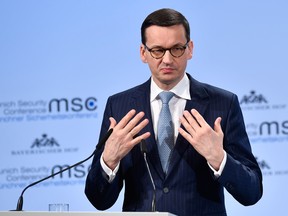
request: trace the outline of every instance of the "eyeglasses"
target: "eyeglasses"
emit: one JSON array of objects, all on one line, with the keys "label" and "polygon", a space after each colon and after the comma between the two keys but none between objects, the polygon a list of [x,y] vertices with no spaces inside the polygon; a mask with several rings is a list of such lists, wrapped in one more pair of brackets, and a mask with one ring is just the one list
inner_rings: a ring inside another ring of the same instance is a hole
[{"label": "eyeglasses", "polygon": [[158,59],[162,58],[165,54],[167,50],[168,50],[173,57],[177,58],[181,57],[184,53],[186,48],[187,48],[189,42],[188,42],[183,46],[178,45],[167,49],[160,47],[150,48],[145,45],[144,45],[146,49],[150,52],[150,54],[153,58]]}]

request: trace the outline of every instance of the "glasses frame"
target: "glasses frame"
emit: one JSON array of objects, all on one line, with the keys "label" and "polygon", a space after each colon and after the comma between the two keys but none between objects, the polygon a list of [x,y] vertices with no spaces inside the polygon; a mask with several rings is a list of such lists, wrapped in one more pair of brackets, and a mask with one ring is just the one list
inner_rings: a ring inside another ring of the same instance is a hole
[{"label": "glasses frame", "polygon": [[[169,52],[173,57],[178,58],[182,56],[184,55],[182,54],[184,54],[189,42],[188,40],[185,45],[181,46],[177,47],[179,46],[174,46],[170,48],[165,48],[161,47],[157,48],[158,47],[153,48],[149,48],[145,43],[144,45],[145,49],[147,49],[152,57],[155,59],[159,59],[163,58],[166,53],[166,51],[170,51]],[[177,48],[175,47],[179,48],[183,48],[183,53],[180,55],[176,56],[172,54],[171,50],[174,48]],[[164,51],[162,56],[160,57],[156,57],[152,55],[153,51],[152,53],[153,49],[163,50]]]}]

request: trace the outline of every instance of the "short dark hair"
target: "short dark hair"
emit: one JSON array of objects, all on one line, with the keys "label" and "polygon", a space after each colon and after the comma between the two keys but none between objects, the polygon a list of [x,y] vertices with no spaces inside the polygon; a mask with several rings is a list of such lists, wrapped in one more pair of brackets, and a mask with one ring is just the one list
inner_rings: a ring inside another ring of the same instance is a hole
[{"label": "short dark hair", "polygon": [[153,25],[165,27],[182,24],[185,30],[187,42],[190,41],[190,30],[189,23],[185,17],[179,12],[175,10],[167,8],[163,8],[155,11],[148,15],[144,21],[143,22],[141,28],[141,38],[142,44],[146,45],[146,37],[145,33],[147,28]]}]

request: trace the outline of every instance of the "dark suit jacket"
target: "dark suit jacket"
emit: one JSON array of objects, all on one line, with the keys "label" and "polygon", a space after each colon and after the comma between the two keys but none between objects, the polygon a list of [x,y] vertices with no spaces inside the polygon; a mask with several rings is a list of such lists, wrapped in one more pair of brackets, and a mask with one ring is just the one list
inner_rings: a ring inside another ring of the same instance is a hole
[{"label": "dark suit jacket", "polygon": [[[181,216],[204,215],[226,215],[223,187],[237,200],[244,205],[253,205],[262,197],[262,176],[261,171],[252,153],[237,96],[229,92],[197,81],[188,74],[190,81],[190,88],[191,100],[187,102],[185,109],[190,110],[195,107],[213,129],[215,120],[219,115],[222,119],[221,125],[224,133],[224,148],[227,153],[227,161],[221,176],[217,180],[214,176],[205,159],[199,154],[194,149],[180,134],[178,137],[172,155],[168,171],[165,177],[160,163],[151,116],[150,101],[150,79],[141,85],[109,97],[104,114],[100,138],[107,132],[110,123],[108,119],[111,115],[118,121],[129,111],[133,108],[137,111],[145,111],[145,117],[150,121],[143,131],[150,131],[151,135],[146,141],[148,149],[147,156],[156,187],[156,210],[168,212]],[[128,155],[121,160],[119,171],[112,183],[108,183],[106,175],[102,169],[99,161],[102,151],[97,152],[93,160],[92,166],[87,178],[85,192],[91,203],[99,210],[106,210],[114,204],[125,182],[125,191],[123,207],[123,211],[151,211],[153,188],[138,144],[131,151]]]}]

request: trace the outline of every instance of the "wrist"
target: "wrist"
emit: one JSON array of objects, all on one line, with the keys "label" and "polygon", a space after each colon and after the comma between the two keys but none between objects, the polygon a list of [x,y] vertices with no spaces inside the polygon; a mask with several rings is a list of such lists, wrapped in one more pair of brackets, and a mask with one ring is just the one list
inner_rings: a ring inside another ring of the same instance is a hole
[{"label": "wrist", "polygon": [[213,166],[213,169],[217,171],[219,170],[225,155],[225,152],[222,148],[222,151],[214,157],[208,160],[207,161],[212,168]]},{"label": "wrist", "polygon": [[104,152],[103,153],[102,157],[103,161],[107,167],[108,167],[112,170],[114,170],[117,166],[119,163],[119,161],[115,160],[113,160],[105,155]]}]

